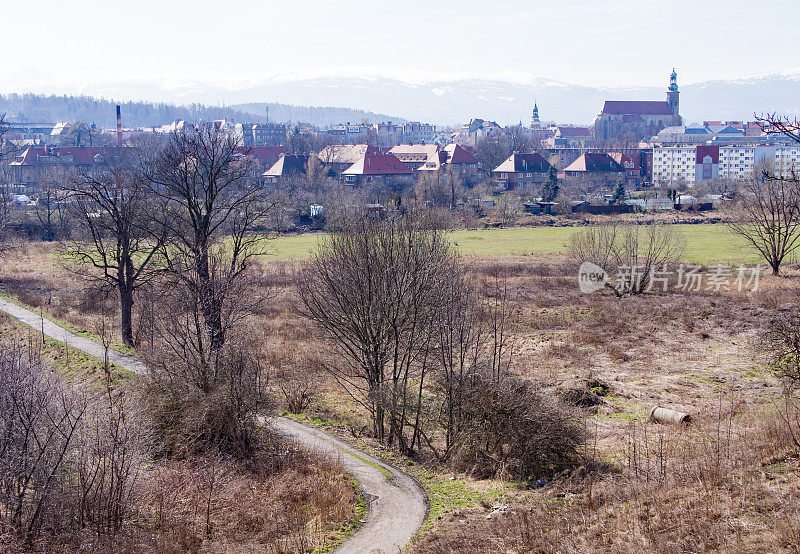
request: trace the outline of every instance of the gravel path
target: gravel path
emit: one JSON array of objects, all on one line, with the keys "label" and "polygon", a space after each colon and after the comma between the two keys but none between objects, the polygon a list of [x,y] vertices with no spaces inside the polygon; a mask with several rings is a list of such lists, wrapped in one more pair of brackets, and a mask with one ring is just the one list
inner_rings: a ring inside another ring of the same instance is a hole
[{"label": "gravel path", "polygon": [[[427,505],[424,491],[420,485],[409,476],[321,430],[307,426],[283,417],[262,418],[262,422],[270,426],[278,432],[293,439],[304,448],[332,457],[349,473],[354,476],[368,502],[368,511],[366,520],[348,541],[341,545],[337,552],[344,553],[396,553],[406,545],[421,526],[427,513]],[[34,312],[0,297],[0,310],[47,336],[100,359],[105,355],[105,348],[96,342],[73,333]],[[132,356],[109,350],[108,354],[110,362],[139,375],[145,374],[148,370],[144,363]]]}]

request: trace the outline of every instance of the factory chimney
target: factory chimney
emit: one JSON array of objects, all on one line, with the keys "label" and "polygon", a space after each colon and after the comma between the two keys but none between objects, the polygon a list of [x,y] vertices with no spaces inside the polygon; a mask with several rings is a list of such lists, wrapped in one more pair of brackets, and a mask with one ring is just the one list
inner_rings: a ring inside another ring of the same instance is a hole
[{"label": "factory chimney", "polygon": [[121,147],[123,143],[122,133],[121,114],[121,108],[118,104],[116,107],[117,129],[118,146]]}]

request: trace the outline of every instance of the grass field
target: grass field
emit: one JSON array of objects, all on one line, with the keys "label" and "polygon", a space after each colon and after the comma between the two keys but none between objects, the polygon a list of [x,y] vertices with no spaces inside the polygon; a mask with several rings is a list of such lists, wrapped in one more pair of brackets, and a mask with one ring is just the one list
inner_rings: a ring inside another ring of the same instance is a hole
[{"label": "grass field", "polygon": [[[467,255],[519,255],[561,253],[566,251],[570,236],[581,228],[567,227],[520,227],[503,229],[461,230],[452,232],[450,236],[461,253]],[[686,241],[684,260],[707,265],[717,263],[755,263],[759,261],[758,256],[746,246],[742,239],[731,234],[727,227],[721,224],[692,224],[674,226]],[[282,260],[307,258],[314,250],[320,233],[279,237],[271,245],[273,253],[269,258]]]}]

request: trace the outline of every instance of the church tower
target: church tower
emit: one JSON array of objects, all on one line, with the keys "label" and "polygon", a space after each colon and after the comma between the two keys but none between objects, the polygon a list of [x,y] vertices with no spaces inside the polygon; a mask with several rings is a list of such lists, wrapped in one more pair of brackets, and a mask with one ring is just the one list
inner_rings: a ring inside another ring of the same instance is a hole
[{"label": "church tower", "polygon": [[679,112],[679,91],[677,83],[677,74],[674,67],[670,77],[670,82],[667,93],[667,101],[672,109],[674,119],[676,120],[677,124],[680,124],[679,119],[680,119]]},{"label": "church tower", "polygon": [[540,128],[541,125],[539,116],[538,107],[535,101],[532,113],[531,124],[531,128],[536,129]]}]

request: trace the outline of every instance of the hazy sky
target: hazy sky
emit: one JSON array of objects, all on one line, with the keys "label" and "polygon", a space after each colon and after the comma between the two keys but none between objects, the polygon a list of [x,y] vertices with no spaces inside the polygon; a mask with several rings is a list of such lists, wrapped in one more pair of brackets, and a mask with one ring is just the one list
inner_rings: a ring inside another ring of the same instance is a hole
[{"label": "hazy sky", "polygon": [[4,2],[0,27],[3,46],[0,67],[0,92],[20,91],[45,85],[70,87],[114,81],[154,81],[170,78],[220,82],[255,81],[270,75],[291,72],[377,73],[407,79],[466,74],[533,76],[589,85],[665,85],[666,75],[676,65],[682,83],[774,72],[800,67],[800,35],[782,23],[800,20],[800,0],[563,0],[559,1],[515,0],[410,0],[389,2],[357,0],[288,0],[277,2],[260,0],[132,0],[127,2],[99,0]]}]

